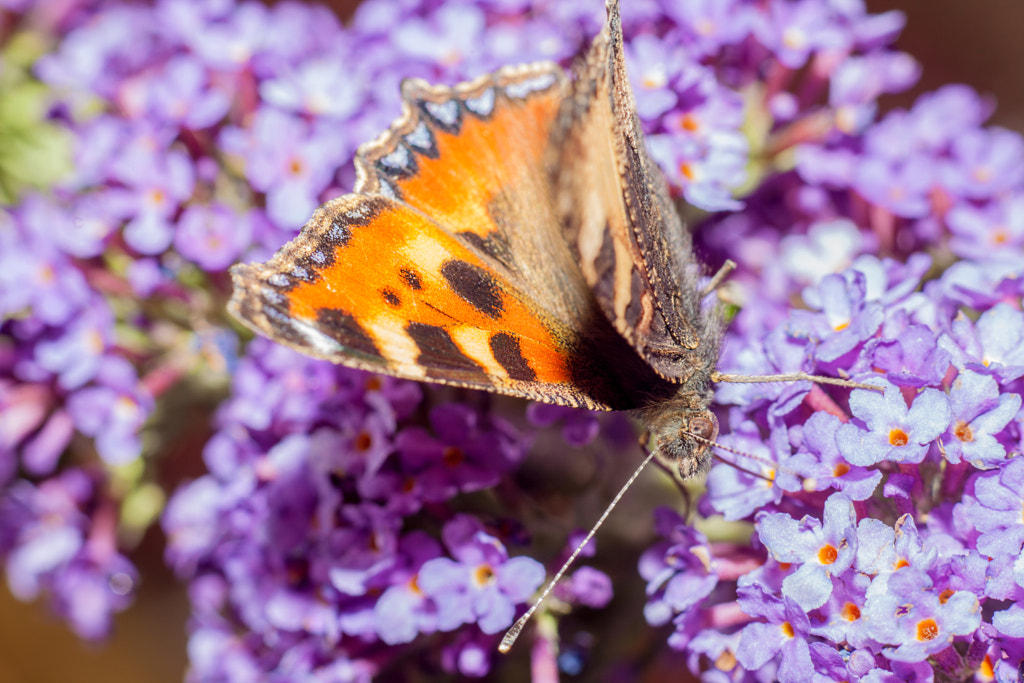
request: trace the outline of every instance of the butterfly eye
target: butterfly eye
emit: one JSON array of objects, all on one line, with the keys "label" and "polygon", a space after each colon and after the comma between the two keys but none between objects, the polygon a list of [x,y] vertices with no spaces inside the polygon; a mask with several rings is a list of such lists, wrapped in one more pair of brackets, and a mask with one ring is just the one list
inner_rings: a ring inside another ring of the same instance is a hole
[{"label": "butterfly eye", "polygon": [[718,427],[717,420],[714,415],[709,413],[689,419],[689,433],[698,437],[702,440],[702,445],[707,445],[707,442],[712,442],[717,438],[718,432]]}]

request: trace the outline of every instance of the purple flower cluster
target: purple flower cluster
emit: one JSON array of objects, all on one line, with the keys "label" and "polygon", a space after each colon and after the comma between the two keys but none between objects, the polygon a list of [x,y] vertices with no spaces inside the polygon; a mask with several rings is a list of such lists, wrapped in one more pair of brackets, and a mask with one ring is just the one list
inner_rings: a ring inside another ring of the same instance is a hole
[{"label": "purple flower cluster", "polygon": [[[398,116],[401,78],[452,83],[510,63],[548,59],[567,65],[601,27],[601,3],[513,0],[365,0],[346,28],[325,8],[286,2],[158,0],[150,5],[74,0],[59,4],[7,3],[13,34],[40,31],[56,45],[31,70],[52,96],[46,123],[69,131],[74,170],[45,192],[25,193],[0,214],[0,556],[13,592],[26,599],[42,594],[83,637],[105,636],[113,613],[128,606],[138,579],[124,541],[153,521],[151,457],[188,441],[165,427],[176,409],[166,396],[192,392],[203,405],[223,398],[202,455],[209,473],[177,490],[163,513],[168,562],[190,586],[190,677],[194,680],[402,680],[427,669],[480,677],[491,672],[497,639],[568,551],[548,541],[546,566],[508,549],[548,535],[565,502],[520,467],[533,440],[546,463],[562,454],[543,429],[558,424],[565,441],[611,461],[635,454],[618,421],[560,407],[532,406],[514,428],[521,407],[334,367],[256,339],[243,348],[223,309],[231,263],[266,257],[292,235],[317,204],[352,187],[354,150]],[[918,65],[891,47],[904,22],[900,13],[868,14],[860,1],[659,0],[623,6],[627,59],[649,148],[682,201],[705,212],[693,230],[710,267],[730,258],[740,266],[719,294],[734,308],[719,369],[748,375],[803,371],[879,385],[879,392],[794,383],[719,385],[716,398],[723,444],[741,454],[711,469],[705,489],[687,488],[675,511],[635,500],[623,515],[645,520],[662,537],[639,556],[647,603],[629,606],[655,626],[673,624],[667,645],[707,680],[1014,680],[1024,654],[1024,467],[1020,458],[1024,372],[1024,142],[1018,133],[983,126],[994,105],[962,85],[922,96],[910,110],[878,115],[878,97],[913,85]],[[523,642],[539,680],[556,663],[559,638],[558,614],[608,605],[614,579],[587,565],[572,573]],[[621,661],[615,671],[637,678],[637,662]],[[578,488],[592,497],[604,495],[596,479]]]},{"label": "purple flower cluster", "polygon": [[[458,494],[491,488],[522,459],[529,444],[505,422],[465,403],[442,403],[427,409],[419,384],[364,374],[306,358],[264,340],[256,340],[234,373],[233,396],[220,407],[217,431],[203,454],[210,473],[183,488],[172,498],[162,521],[168,537],[167,561],[192,584],[194,613],[190,646],[193,679],[239,680],[267,671],[289,680],[310,676],[367,679],[396,658],[394,648],[425,634],[455,631],[470,623],[479,626],[473,641],[448,640],[443,655],[467,676],[487,673],[498,633],[512,624],[516,608],[531,596],[545,578],[545,567],[529,557],[510,557],[501,533],[471,514],[458,514],[446,503]],[[416,416],[429,409],[428,426],[421,426]],[[440,530],[441,542],[421,527]],[[256,640],[238,634],[260,634]]]},{"label": "purple flower cluster", "polygon": [[[1024,138],[1010,131],[982,127],[992,105],[963,86],[949,86],[920,98],[912,108],[875,118],[876,95],[908,86],[917,72],[904,56],[883,50],[901,24],[895,16],[855,17],[820,2],[773,3],[769,19],[781,22],[781,42],[773,44],[757,18],[751,33],[771,54],[768,71],[812,64],[804,79],[821,78],[828,104],[807,100],[777,90],[763,103],[771,118],[751,147],[764,149],[777,170],[745,197],[743,211],[716,214],[698,226],[698,236],[714,260],[733,259],[741,266],[723,295],[740,307],[727,332],[720,370],[751,375],[801,372],[842,377],[879,386],[880,392],[807,384],[718,385],[722,443],[740,453],[713,468],[694,510],[702,535],[676,517],[658,526],[667,542],[651,547],[639,566],[648,583],[647,617],[651,624],[675,623],[669,646],[686,652],[691,670],[714,680],[959,680],[978,674],[982,680],[1016,680],[1024,648],[1019,601],[1024,598],[1021,429],[1024,249],[1013,228],[1024,194]],[[715,516],[751,525],[749,544],[716,542]],[[724,70],[727,44],[723,42],[709,64]],[[718,81],[736,80],[731,70]]]}]

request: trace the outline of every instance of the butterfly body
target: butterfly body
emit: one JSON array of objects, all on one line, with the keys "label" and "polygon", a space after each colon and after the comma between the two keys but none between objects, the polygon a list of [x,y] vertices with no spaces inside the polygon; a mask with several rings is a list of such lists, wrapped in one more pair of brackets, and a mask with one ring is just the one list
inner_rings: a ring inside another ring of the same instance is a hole
[{"label": "butterfly body", "polygon": [[544,63],[504,69],[450,89],[412,80],[403,83],[404,112],[388,131],[358,151],[356,191],[320,206],[297,237],[266,263],[234,266],[235,292],[229,309],[253,330],[315,357],[406,378],[488,390],[547,402],[593,409],[633,411],[650,429],[652,447],[687,477],[705,468],[718,427],[710,406],[712,375],[718,358],[722,324],[715,312],[702,306],[690,238],[672,206],[664,179],[646,152],[624,66],[617,2],[608,2],[608,21],[573,82],[558,65]]}]

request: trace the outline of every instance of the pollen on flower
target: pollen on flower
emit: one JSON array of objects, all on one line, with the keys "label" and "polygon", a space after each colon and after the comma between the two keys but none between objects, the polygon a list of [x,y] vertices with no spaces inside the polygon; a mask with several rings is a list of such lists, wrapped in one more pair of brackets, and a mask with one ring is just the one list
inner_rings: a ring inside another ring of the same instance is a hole
[{"label": "pollen on flower", "polygon": [[901,569],[905,567],[909,566],[909,562],[905,558],[901,558],[896,562],[894,563],[893,567],[894,571]]},{"label": "pollen on flower", "polygon": [[692,164],[685,162],[681,163],[679,168],[681,173],[685,180],[690,181],[694,181],[696,178],[696,171]]},{"label": "pollen on flower", "polygon": [[844,619],[851,622],[859,620],[861,616],[861,610],[857,605],[851,602],[846,602],[841,611],[841,614]]},{"label": "pollen on flower", "polygon": [[302,175],[305,169],[305,165],[300,157],[292,157],[288,164],[288,171],[291,175],[298,176]]},{"label": "pollen on flower", "polygon": [[697,132],[700,128],[700,123],[696,116],[691,113],[686,113],[680,120],[680,127],[684,130],[692,133]]},{"label": "pollen on flower", "polygon": [[417,595],[422,595],[422,591],[419,585],[418,580],[418,574],[410,578],[407,584],[408,587],[411,592]]},{"label": "pollen on flower", "polygon": [[918,641],[930,641],[936,638],[939,633],[938,625],[935,620],[931,618],[927,618],[917,623],[917,632],[916,636]]},{"label": "pollen on flower", "polygon": [[1009,233],[1005,228],[1001,227],[990,232],[990,239],[993,244],[998,246],[1004,244],[1009,241]]},{"label": "pollen on flower", "polygon": [[954,593],[955,591],[947,588],[939,594],[939,598],[940,604],[945,604]]},{"label": "pollen on flower", "polygon": [[788,638],[793,638],[795,635],[795,631],[792,625],[788,621],[783,623],[779,626],[785,636]]},{"label": "pollen on flower", "polygon": [[973,432],[969,424],[961,420],[957,422],[954,429],[954,433],[958,440],[962,442],[971,442],[974,440],[973,436]]},{"label": "pollen on flower", "polygon": [[838,463],[833,469],[833,477],[841,477],[850,471],[850,466],[845,463]]},{"label": "pollen on flower", "polygon": [[897,427],[892,429],[889,434],[889,442],[891,445],[899,447],[907,445],[909,442],[909,437],[903,430]]},{"label": "pollen on flower", "polygon": [[845,320],[833,326],[833,330],[837,332],[841,331],[849,327],[851,321]]},{"label": "pollen on flower", "polygon": [[826,565],[831,565],[838,559],[838,552],[836,548],[830,544],[826,544],[818,550],[818,559],[821,564]]},{"label": "pollen on flower", "polygon": [[494,572],[492,567],[487,564],[482,564],[477,567],[473,574],[474,582],[479,586],[485,586],[491,583],[494,579]]}]

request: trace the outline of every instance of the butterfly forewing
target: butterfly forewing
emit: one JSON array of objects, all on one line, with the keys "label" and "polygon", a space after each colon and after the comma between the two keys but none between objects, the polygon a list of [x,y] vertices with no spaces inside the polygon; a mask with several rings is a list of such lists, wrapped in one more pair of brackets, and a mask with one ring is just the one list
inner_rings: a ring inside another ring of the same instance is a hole
[{"label": "butterfly forewing", "polygon": [[591,295],[558,223],[549,171],[551,137],[566,90],[565,76],[554,64],[510,68],[454,88],[438,88],[414,80],[403,84],[404,114],[381,138],[361,148],[356,160],[359,177],[355,192],[320,206],[297,238],[282,248],[268,263],[235,266],[232,312],[254,330],[308,354],[351,366],[411,378],[490,390],[561,404],[603,409],[631,409],[670,391],[613,329]]}]

